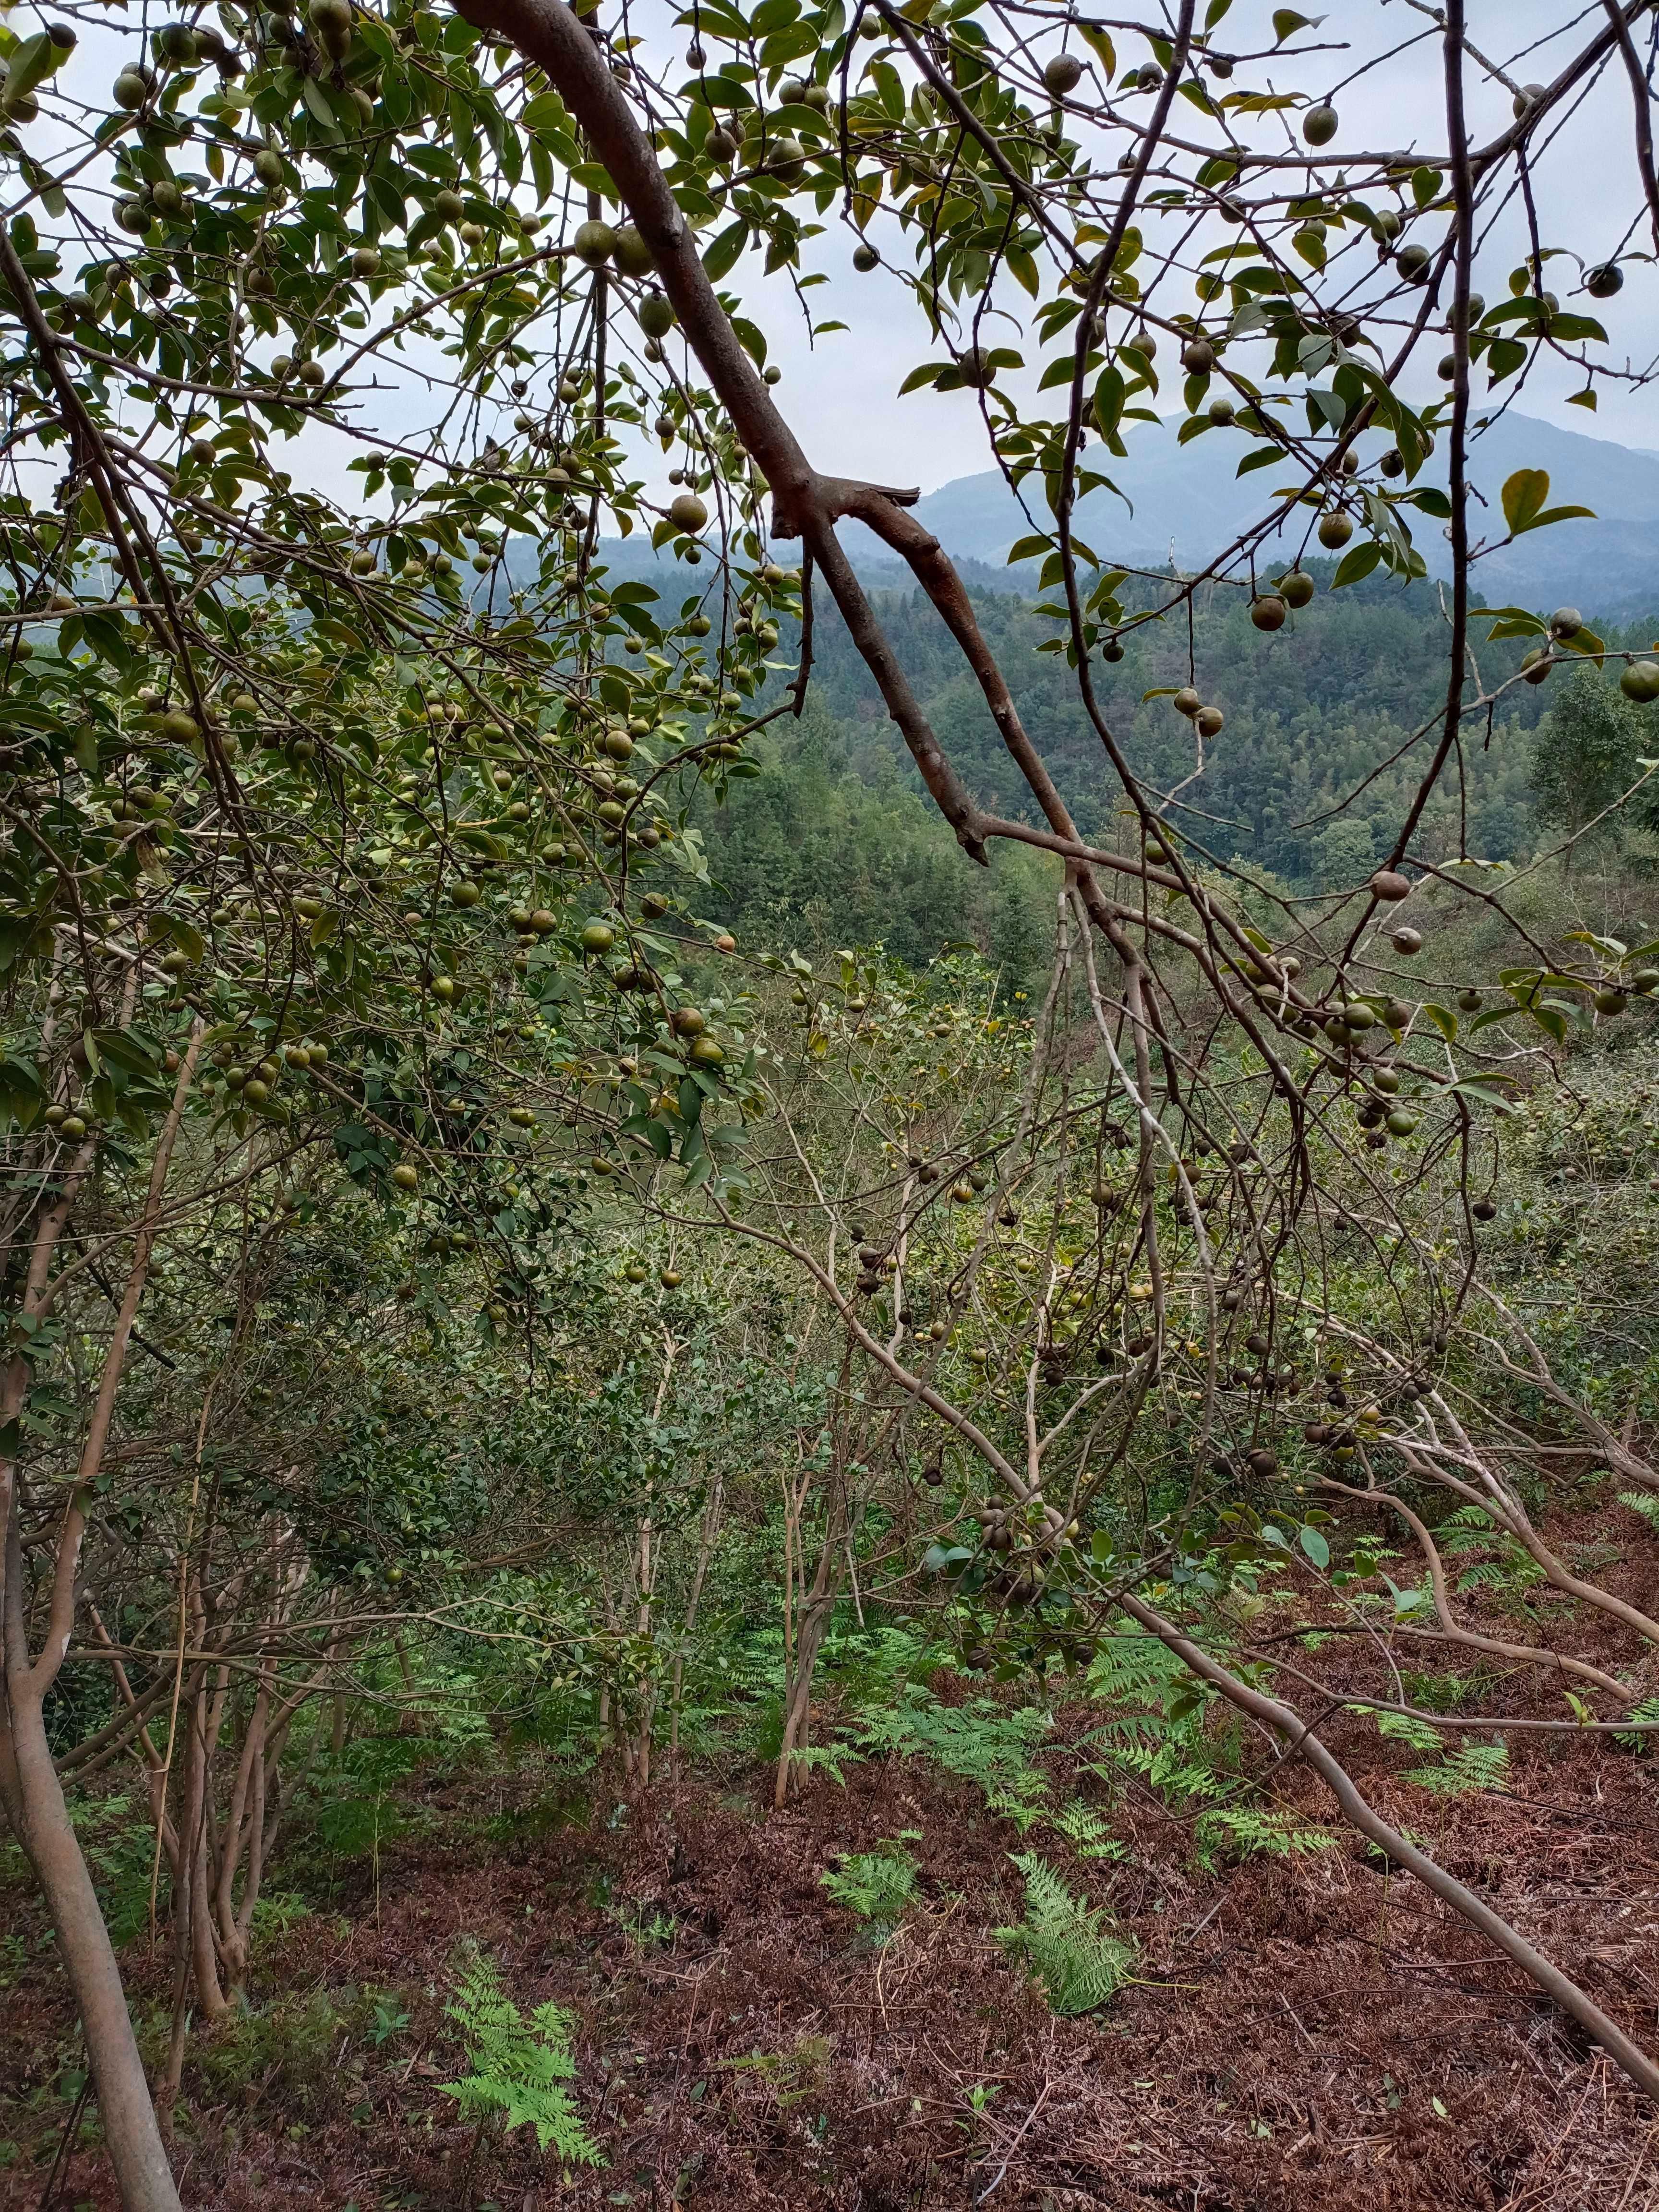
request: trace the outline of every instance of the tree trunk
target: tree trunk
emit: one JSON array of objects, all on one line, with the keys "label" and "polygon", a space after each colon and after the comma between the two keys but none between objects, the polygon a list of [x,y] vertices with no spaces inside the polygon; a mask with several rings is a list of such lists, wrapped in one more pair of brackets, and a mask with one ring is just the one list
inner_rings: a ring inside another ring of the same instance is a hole
[{"label": "tree trunk", "polygon": [[117,2177],[124,2212],[180,2212],[180,2207],[133,2030],[118,1964],[89,1874],[71,1825],[47,1741],[41,1702],[26,1686],[7,1680],[5,1757],[0,1758],[0,1792],[9,1820],[37,1878],[53,1923],[60,1960],[81,2018],[105,2143]]}]

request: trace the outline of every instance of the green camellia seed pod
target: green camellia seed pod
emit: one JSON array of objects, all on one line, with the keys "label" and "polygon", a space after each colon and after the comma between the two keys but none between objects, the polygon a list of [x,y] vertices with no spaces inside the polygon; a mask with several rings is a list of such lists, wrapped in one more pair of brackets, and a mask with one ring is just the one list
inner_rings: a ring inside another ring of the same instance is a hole
[{"label": "green camellia seed pod", "polygon": [[622,274],[637,279],[650,276],[654,264],[651,250],[636,228],[631,224],[623,226],[616,230],[613,251],[616,267]]},{"label": "green camellia seed pod", "polygon": [[161,725],[161,734],[167,743],[178,745],[187,745],[195,743],[199,736],[198,726],[191,715],[181,709],[174,709],[167,714]]},{"label": "green camellia seed pod", "polygon": [[465,203],[460,194],[453,190],[447,188],[436,192],[433,204],[434,211],[443,222],[453,224],[460,222],[465,213]]},{"label": "green camellia seed pod", "polygon": [[682,492],[670,504],[667,515],[677,529],[684,535],[694,535],[705,528],[708,520],[708,511],[703,501],[694,493]]},{"label": "green camellia seed pod", "polygon": [[1623,1013],[1628,1007],[1628,998],[1623,991],[1610,988],[1599,990],[1594,994],[1594,1003],[1597,1012],[1604,1017],[1613,1017]]},{"label": "green camellia seed pod", "polygon": [[1084,76],[1084,66],[1077,56],[1063,52],[1051,58],[1043,68],[1043,80],[1047,89],[1054,99],[1061,99],[1072,94]]},{"label": "green camellia seed pod", "polygon": [[278,187],[284,184],[286,174],[285,166],[280,154],[274,148],[264,147],[254,155],[253,167],[257,179],[268,189]]},{"label": "green camellia seed pod", "polygon": [[1353,526],[1349,515],[1339,509],[1333,509],[1322,516],[1317,529],[1317,535],[1321,544],[1330,550],[1336,550],[1346,544],[1353,534]]},{"label": "green camellia seed pod", "polygon": [[1307,109],[1303,119],[1302,129],[1304,140],[1310,146],[1322,147],[1330,143],[1335,137],[1340,123],[1335,108],[1326,102]]},{"label": "green camellia seed pod", "polygon": [[1286,605],[1294,609],[1301,609],[1310,604],[1316,591],[1314,578],[1299,569],[1290,572],[1279,580],[1276,588]]},{"label": "green camellia seed pod", "polygon": [[1620,674],[1620,687],[1625,696],[1638,703],[1649,703],[1659,696],[1659,663],[1644,659],[1628,664]]},{"label": "green camellia seed pod", "polygon": [[155,33],[154,46],[158,59],[172,67],[185,69],[193,66],[198,58],[198,47],[196,34],[188,25],[171,24],[163,27]]},{"label": "green camellia seed pod", "polygon": [[1534,647],[1527,651],[1521,662],[1521,674],[1528,684],[1536,686],[1547,679],[1553,664],[1547,648]]},{"label": "green camellia seed pod", "polygon": [[146,76],[135,70],[126,69],[119,74],[114,82],[113,97],[117,106],[128,112],[134,112],[142,107],[149,95],[150,86]]},{"label": "green camellia seed pod", "polygon": [[380,269],[381,257],[378,247],[366,244],[354,250],[351,263],[353,275],[360,279],[368,279],[377,274]]},{"label": "green camellia seed pod", "polygon": [[723,1048],[715,1039],[704,1036],[696,1038],[691,1047],[690,1056],[694,1062],[705,1066],[718,1066],[723,1062],[725,1056]]},{"label": "green camellia seed pod", "polygon": [[572,248],[577,258],[590,268],[600,269],[611,259],[616,247],[617,234],[611,225],[598,220],[587,220],[578,227],[572,239]]},{"label": "green camellia seed pod", "polygon": [[1599,300],[1608,299],[1617,295],[1623,288],[1625,278],[1618,264],[1610,262],[1594,266],[1585,273],[1585,287],[1591,295]]},{"label": "green camellia seed pod", "polygon": [[854,268],[861,273],[868,273],[879,265],[880,258],[877,249],[866,241],[861,240],[854,251],[852,258]]},{"label": "green camellia seed pod", "polygon": [[594,921],[586,925],[582,931],[580,940],[581,951],[590,956],[597,956],[611,950],[615,942],[614,933],[609,926],[602,922]]},{"label": "green camellia seed pod", "polygon": [[1419,1125],[1419,1116],[1407,1109],[1396,1109],[1387,1115],[1386,1127],[1389,1134],[1396,1138],[1405,1138],[1412,1135]]},{"label": "green camellia seed pod", "polygon": [[640,326],[648,337],[660,339],[667,336],[674,323],[673,312],[665,296],[660,292],[653,290],[645,294],[640,301],[636,313]]}]

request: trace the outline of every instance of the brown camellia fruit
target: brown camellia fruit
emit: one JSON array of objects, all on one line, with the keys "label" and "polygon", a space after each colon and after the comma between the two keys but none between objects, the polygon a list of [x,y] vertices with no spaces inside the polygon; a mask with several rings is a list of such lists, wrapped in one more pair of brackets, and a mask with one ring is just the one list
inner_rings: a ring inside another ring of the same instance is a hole
[{"label": "brown camellia fruit", "polygon": [[1375,872],[1370,880],[1370,887],[1375,897],[1382,902],[1397,902],[1409,897],[1413,886],[1410,879],[1395,871],[1389,869],[1380,869]]},{"label": "brown camellia fruit", "polygon": [[1250,618],[1254,626],[1262,632],[1276,631],[1284,625],[1287,612],[1285,601],[1276,593],[1260,594],[1251,604]]}]

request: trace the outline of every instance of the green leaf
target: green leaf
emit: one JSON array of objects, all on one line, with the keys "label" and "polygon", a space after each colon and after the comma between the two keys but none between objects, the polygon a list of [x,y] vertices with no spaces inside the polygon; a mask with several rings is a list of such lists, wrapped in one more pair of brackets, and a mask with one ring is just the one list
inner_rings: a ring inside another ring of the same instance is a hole
[{"label": "green leaf", "polygon": [[1578,518],[1595,519],[1594,511],[1582,506],[1546,507],[1550,488],[1550,476],[1542,470],[1519,470],[1504,483],[1501,496],[1504,513],[1512,536],[1566,519]]},{"label": "green leaf", "polygon": [[1351,549],[1343,557],[1334,577],[1331,588],[1334,590],[1363,580],[1375,569],[1382,557],[1382,548],[1373,540],[1367,540]]},{"label": "green leaf", "polygon": [[740,220],[729,226],[713,240],[702,258],[705,270],[711,281],[717,281],[731,270],[742,255],[749,240],[749,228],[745,222]]},{"label": "green leaf", "polygon": [[1511,1079],[1498,1076],[1472,1075],[1462,1079],[1450,1086],[1452,1092],[1476,1103],[1508,1114],[1516,1111],[1513,1102],[1506,1094],[1505,1087]]},{"label": "green leaf", "polygon": [[1299,29],[1317,27],[1325,20],[1322,16],[1311,18],[1305,16],[1289,8],[1281,8],[1273,11],[1273,21],[1275,41],[1281,44]]},{"label": "green leaf", "polygon": [[1329,1567],[1330,1548],[1328,1540],[1318,1528],[1305,1525],[1299,1529],[1299,1543],[1304,1553],[1316,1566],[1322,1570]]},{"label": "green leaf", "polygon": [[1455,1040],[1458,1031],[1457,1016],[1449,1009],[1433,1002],[1425,1002],[1422,1012],[1449,1042]]}]

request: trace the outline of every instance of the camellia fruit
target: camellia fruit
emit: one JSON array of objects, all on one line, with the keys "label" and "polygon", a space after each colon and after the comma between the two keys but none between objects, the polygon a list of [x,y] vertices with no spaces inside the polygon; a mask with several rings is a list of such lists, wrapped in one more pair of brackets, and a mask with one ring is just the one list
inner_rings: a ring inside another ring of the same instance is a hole
[{"label": "camellia fruit", "polygon": [[610,260],[617,246],[617,233],[608,223],[591,218],[578,227],[572,239],[572,248],[578,258],[591,268],[599,269]]}]

